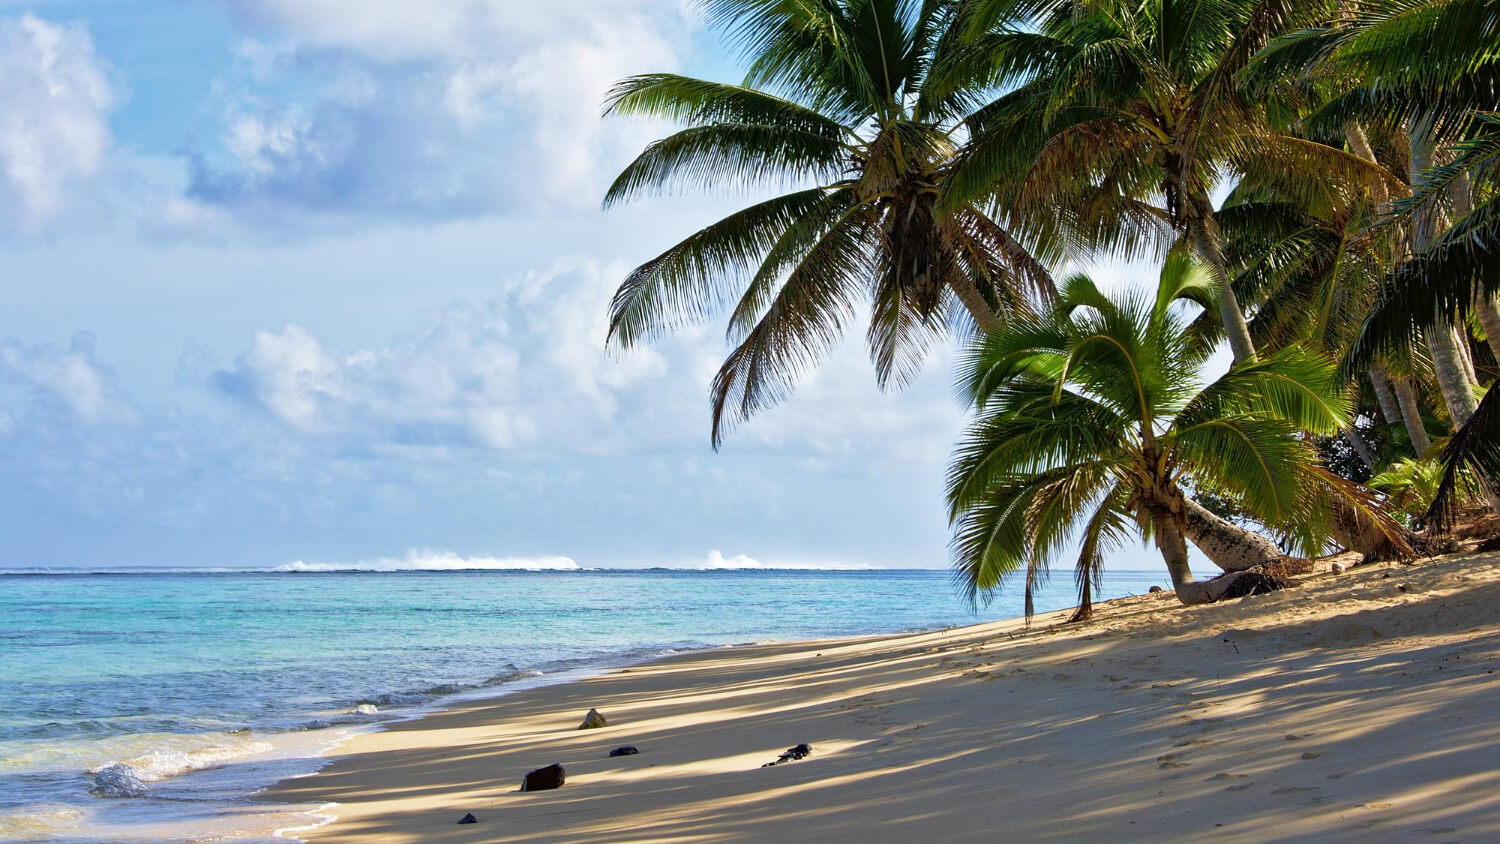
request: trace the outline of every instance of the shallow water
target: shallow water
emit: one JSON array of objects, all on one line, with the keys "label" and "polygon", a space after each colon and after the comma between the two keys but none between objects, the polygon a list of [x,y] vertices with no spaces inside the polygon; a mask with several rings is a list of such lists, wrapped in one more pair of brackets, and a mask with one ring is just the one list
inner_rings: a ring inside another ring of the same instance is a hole
[{"label": "shallow water", "polygon": [[[310,823],[309,807],[276,807],[247,801],[248,795],[275,780],[316,770],[318,756],[338,740],[390,717],[407,717],[457,696],[483,695],[683,649],[740,643],[917,630],[1018,616],[1019,592],[975,613],[954,594],[945,571],[635,571],[29,574],[0,574],[0,840],[98,841],[253,840],[268,838],[274,829]],[[1139,593],[1165,579],[1154,572],[1107,572],[1102,597]],[[1071,578],[1061,577],[1037,597],[1040,611],[1072,605]]]}]

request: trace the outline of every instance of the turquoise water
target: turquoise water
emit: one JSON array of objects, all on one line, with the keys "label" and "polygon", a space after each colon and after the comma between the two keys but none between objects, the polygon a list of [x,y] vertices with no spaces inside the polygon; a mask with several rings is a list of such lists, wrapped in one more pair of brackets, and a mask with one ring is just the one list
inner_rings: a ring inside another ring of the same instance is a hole
[{"label": "turquoise water", "polygon": [[[945,572],[917,571],[651,571],[27,574],[0,574],[0,840],[256,840],[309,821],[308,807],[270,807],[245,799],[258,787],[317,768],[317,756],[350,733],[463,696],[492,694],[678,650],[753,642],[920,630],[1020,615],[1020,594],[1003,597],[977,614],[955,595]],[[1164,578],[1151,572],[1107,573],[1104,597],[1142,592]],[[1071,578],[1059,577],[1037,600],[1042,611],[1072,605]]]}]

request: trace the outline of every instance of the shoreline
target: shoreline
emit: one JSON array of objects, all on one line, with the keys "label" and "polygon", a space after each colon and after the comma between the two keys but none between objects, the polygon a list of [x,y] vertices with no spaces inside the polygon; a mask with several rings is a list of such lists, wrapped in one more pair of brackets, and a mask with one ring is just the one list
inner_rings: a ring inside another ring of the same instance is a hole
[{"label": "shoreline", "polygon": [[[203,836],[268,838],[277,829],[308,826],[319,803],[280,805],[246,799],[276,783],[316,771],[342,751],[345,736],[542,683],[557,683],[683,651],[941,629],[1020,613],[1020,599],[999,602],[977,615],[948,598],[946,573],[919,570],[892,573],[750,572],[700,573],[623,572],[604,578],[588,571],[559,577],[461,572],[437,576],[333,575],[309,585],[303,577],[193,574],[158,585],[159,576],[83,577],[72,587],[59,587],[52,577],[19,578],[7,605],[25,608],[32,597],[63,588],[70,594],[108,596],[81,609],[84,623],[135,630],[127,642],[156,647],[157,671],[137,668],[91,681],[90,664],[108,665],[110,651],[123,643],[76,644],[66,664],[48,663],[57,650],[22,650],[21,672],[49,680],[22,688],[14,706],[42,711],[77,685],[95,712],[120,716],[104,722],[46,724],[22,736],[4,722],[0,838],[76,837],[80,840],[177,840]],[[1143,593],[1156,575],[1123,570],[1107,577],[1106,595]],[[33,628],[45,635],[54,621],[23,609],[6,617],[24,645]],[[173,610],[142,626],[132,613],[141,601],[162,601]],[[255,607],[228,617],[234,640],[214,649],[226,632],[212,606]],[[1071,585],[1059,582],[1040,599],[1045,608],[1071,602]],[[173,671],[218,668],[191,683],[173,682]]]},{"label": "shoreline", "polygon": [[[1500,554],[1368,566],[1310,578],[1298,589],[1208,607],[1180,608],[1168,593],[1110,600],[1086,626],[1056,627],[1067,611],[1038,616],[1028,631],[1020,618],[928,632],[694,651],[600,672],[587,678],[455,705],[343,743],[317,774],[277,784],[259,799],[333,805],[334,822],[299,834],[309,841],[670,840],[971,838],[1005,829],[1012,838],[1139,838],[1220,835],[1234,839],[1446,836],[1467,839],[1500,836],[1500,775],[1490,762],[1500,750],[1500,729],[1487,714],[1500,702],[1500,633],[1492,632],[1500,589]],[[556,762],[569,770],[564,788],[535,794],[516,790],[525,772]],[[805,742],[814,748],[808,759],[762,770],[787,748]],[[597,707],[612,723],[600,730],[577,731],[584,712]],[[610,747],[638,745],[640,755],[608,759]],[[480,823],[456,824],[469,811]]]}]

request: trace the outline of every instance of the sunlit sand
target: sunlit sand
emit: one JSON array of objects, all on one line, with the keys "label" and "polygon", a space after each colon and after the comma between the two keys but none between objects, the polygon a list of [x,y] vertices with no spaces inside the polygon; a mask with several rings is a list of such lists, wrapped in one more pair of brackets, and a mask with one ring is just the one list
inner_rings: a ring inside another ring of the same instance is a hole
[{"label": "sunlit sand", "polygon": [[[1202,608],[1179,607],[1170,592],[1105,603],[1092,623],[1062,628],[1063,613],[1037,617],[1029,631],[1018,620],[915,635],[699,652],[464,706],[351,740],[320,775],[280,784],[268,799],[333,804],[334,823],[298,835],[328,841],[543,840],[585,841],[1182,839],[1277,840],[1297,839],[1474,840],[1500,836],[1500,743],[1497,606],[1500,601],[1500,554],[1399,565],[1374,565],[1308,579],[1303,588]],[[567,768],[561,790],[525,794],[516,789],[526,771],[558,761]],[[760,767],[801,741],[812,745],[812,756],[771,768]],[[580,731],[577,724],[591,706],[610,718],[606,729]],[[640,755],[606,758],[612,747],[639,746]],[[469,811],[479,823],[456,824]]]}]

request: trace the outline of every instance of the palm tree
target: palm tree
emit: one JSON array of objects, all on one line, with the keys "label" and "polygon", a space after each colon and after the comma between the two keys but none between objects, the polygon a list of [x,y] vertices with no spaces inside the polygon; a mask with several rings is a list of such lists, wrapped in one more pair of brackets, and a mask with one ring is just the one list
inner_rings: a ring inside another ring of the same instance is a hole
[{"label": "palm tree", "polygon": [[[1235,76],[1270,37],[1291,24],[1285,2],[1230,0],[1052,0],[969,0],[969,48],[942,76],[956,88],[971,88],[980,80],[1009,90],[971,120],[974,135],[946,189],[953,203],[967,202],[980,195],[1017,196],[1018,216],[1028,220],[1048,207],[1060,209],[1056,223],[1075,243],[1112,250],[1139,248],[1145,234],[1162,231],[1186,242],[1215,276],[1215,304],[1237,364],[1254,359],[1256,350],[1225,261],[1224,242],[1211,192],[1228,177],[1255,183],[1304,205],[1327,206],[1346,202],[1356,193],[1350,187],[1384,179],[1380,169],[1333,147],[1272,131],[1263,104],[1246,97],[1236,85]],[[1041,9],[1035,22],[1023,16]]]},{"label": "palm tree", "polygon": [[[1500,393],[1492,389],[1476,407],[1473,396],[1474,378],[1466,371],[1463,342],[1453,342],[1454,325],[1476,313],[1492,349],[1500,351],[1500,314],[1495,298],[1500,289],[1500,117],[1500,16],[1492,0],[1430,0],[1420,3],[1359,3],[1356,12],[1335,24],[1284,37],[1275,49],[1302,64],[1354,80],[1314,115],[1325,123],[1363,121],[1406,129],[1410,150],[1410,195],[1395,202],[1387,223],[1399,223],[1410,232],[1410,257],[1398,265],[1373,306],[1347,356],[1346,370],[1360,367],[1382,355],[1426,341],[1455,433],[1440,458],[1445,467],[1443,482],[1426,521],[1439,531],[1454,519],[1461,478],[1470,468],[1476,473],[1492,509],[1500,511],[1500,480],[1494,456],[1500,452]],[[1452,221],[1445,232],[1440,229],[1443,216]]]},{"label": "palm tree", "polygon": [[1191,282],[1191,273],[1168,272],[1154,301],[1138,296],[1107,298],[1083,275],[1066,281],[1057,308],[1046,314],[1017,319],[973,346],[962,367],[962,388],[978,414],[958,446],[949,472],[948,491],[956,580],[972,600],[987,597],[1022,570],[1028,589],[1070,538],[1080,539],[1077,579],[1082,587],[1095,579],[1104,555],[1135,530],[1155,541],[1183,604],[1209,603],[1223,597],[1245,573],[1231,573],[1207,582],[1193,581],[1184,538],[1188,489],[1213,492],[1269,524],[1298,528],[1316,545],[1320,539],[1320,508],[1305,506],[1306,473],[1317,459],[1302,432],[1332,432],[1347,423],[1348,403],[1335,385],[1335,367],[1327,358],[1291,347],[1234,367],[1210,384],[1200,383],[1200,371],[1212,347],[1195,341],[1172,303]]},{"label": "palm tree", "polygon": [[791,189],[743,209],[696,232],[631,272],[613,298],[609,342],[626,348],[733,305],[727,332],[732,350],[712,385],[712,442],[717,449],[728,427],[787,396],[799,374],[817,364],[866,302],[871,312],[866,338],[881,387],[899,384],[916,372],[925,350],[951,327],[955,310],[985,331],[1055,295],[1052,277],[1030,248],[975,202],[937,208],[936,197],[962,148],[962,127],[974,102],[966,92],[937,93],[928,84],[931,69],[952,45],[953,2],[942,0],[704,0],[708,20],[744,47],[750,70],[742,86],[665,74],[642,75],[621,81],[609,96],[606,113],[660,118],[684,124],[681,130],[649,145],[618,177],[605,197],[605,206],[682,187],[759,192]]},{"label": "palm tree", "polygon": [[[1378,302],[1353,349],[1352,362],[1367,363],[1380,352],[1411,348],[1415,339],[1425,345],[1452,424],[1460,427],[1475,410],[1474,376],[1467,331],[1455,327],[1455,316],[1476,313],[1496,351],[1500,351],[1500,316],[1491,291],[1476,283],[1477,273],[1450,266],[1438,273],[1430,258],[1456,244],[1458,257],[1475,258],[1470,246],[1491,240],[1464,222],[1481,222],[1474,208],[1475,186],[1469,166],[1454,167],[1452,144],[1486,133],[1482,110],[1500,108],[1500,52],[1494,48],[1500,35],[1500,17],[1489,0],[1431,0],[1420,3],[1351,2],[1338,19],[1278,38],[1256,62],[1272,70],[1296,68],[1325,88],[1319,107],[1303,121],[1311,129],[1344,126],[1354,140],[1368,127],[1398,136],[1405,149],[1405,179],[1383,224],[1400,223],[1406,253],[1397,271],[1397,284]],[[1404,297],[1399,291],[1415,275],[1443,289]],[[1445,219],[1456,222],[1444,235]]]}]

